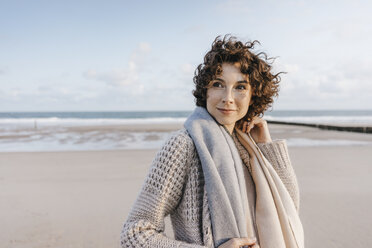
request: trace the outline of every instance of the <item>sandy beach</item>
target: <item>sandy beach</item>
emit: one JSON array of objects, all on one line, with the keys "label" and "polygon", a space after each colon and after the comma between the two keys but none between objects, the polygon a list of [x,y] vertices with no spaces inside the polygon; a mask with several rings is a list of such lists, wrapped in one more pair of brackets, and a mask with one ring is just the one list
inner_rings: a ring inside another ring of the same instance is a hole
[{"label": "sandy beach", "polygon": [[[1,247],[10,248],[32,247],[39,248],[49,247],[78,248],[119,247],[119,237],[122,225],[140,189],[157,149],[114,150],[41,152],[0,152],[0,239]],[[372,207],[372,134],[366,134],[320,130],[315,128],[278,125],[269,125],[273,138],[288,139],[290,156],[299,181],[300,191],[300,215],[304,226],[306,247],[371,247],[372,215],[369,211]],[[122,132],[141,130],[169,131],[177,129],[181,126],[176,124],[165,127],[144,126],[118,127]],[[104,132],[112,132],[115,127],[80,127],[73,129],[77,132],[99,131]],[[167,235],[172,236],[171,228],[167,219]],[[312,140],[311,146],[307,143],[303,140]]]}]

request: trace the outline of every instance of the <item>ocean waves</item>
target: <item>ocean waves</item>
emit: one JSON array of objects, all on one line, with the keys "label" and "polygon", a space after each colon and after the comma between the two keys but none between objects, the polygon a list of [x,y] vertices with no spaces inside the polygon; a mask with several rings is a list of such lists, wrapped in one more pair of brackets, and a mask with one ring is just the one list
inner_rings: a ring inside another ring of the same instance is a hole
[{"label": "ocean waves", "polygon": [[1,132],[0,139],[0,152],[26,152],[49,151],[63,151],[86,150],[109,150],[132,149],[158,149],[171,134],[173,132],[158,132],[150,131],[140,132],[136,131],[108,130],[99,130],[93,131],[90,129],[72,130],[64,128],[44,128],[40,130],[17,130]]},{"label": "ocean waves", "polygon": [[[84,112],[18,113],[0,113],[0,152],[16,152],[92,150],[148,149],[159,149],[165,141],[175,130],[180,129],[190,112],[184,111],[177,111],[173,112]],[[309,128],[294,126],[281,127],[271,129],[272,136],[287,139],[288,146],[297,147],[326,146],[359,146],[372,145],[371,134],[353,135],[343,133],[335,138],[335,131],[321,131],[315,128]],[[360,126],[361,125],[372,126],[372,111],[279,111],[267,113],[264,118],[269,120],[298,123],[342,125]]]}]

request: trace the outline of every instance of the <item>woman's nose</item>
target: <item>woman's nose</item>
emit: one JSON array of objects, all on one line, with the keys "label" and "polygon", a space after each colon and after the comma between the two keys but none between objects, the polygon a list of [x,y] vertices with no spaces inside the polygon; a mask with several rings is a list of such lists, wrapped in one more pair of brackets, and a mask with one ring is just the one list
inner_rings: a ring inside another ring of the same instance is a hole
[{"label": "woman's nose", "polygon": [[229,103],[229,104],[233,103],[234,99],[233,97],[233,93],[231,89],[226,88],[226,91],[225,89],[224,94],[222,100],[223,103]]}]

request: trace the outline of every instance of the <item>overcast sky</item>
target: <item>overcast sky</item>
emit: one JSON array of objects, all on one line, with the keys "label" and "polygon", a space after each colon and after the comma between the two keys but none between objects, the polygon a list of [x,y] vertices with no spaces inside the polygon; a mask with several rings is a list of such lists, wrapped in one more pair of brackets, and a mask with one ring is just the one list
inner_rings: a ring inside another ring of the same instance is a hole
[{"label": "overcast sky", "polygon": [[68,111],[193,110],[194,100],[192,95],[194,70],[201,61],[216,36],[230,33],[244,40],[259,40],[261,44],[256,51],[266,51],[269,56],[277,57],[275,70],[288,72],[282,79],[280,94],[274,105],[274,110],[303,109],[372,109],[372,6],[371,1],[297,1],[293,0],[253,1],[248,0],[180,1],[104,1],[54,0],[38,1],[0,0],[0,111]]}]

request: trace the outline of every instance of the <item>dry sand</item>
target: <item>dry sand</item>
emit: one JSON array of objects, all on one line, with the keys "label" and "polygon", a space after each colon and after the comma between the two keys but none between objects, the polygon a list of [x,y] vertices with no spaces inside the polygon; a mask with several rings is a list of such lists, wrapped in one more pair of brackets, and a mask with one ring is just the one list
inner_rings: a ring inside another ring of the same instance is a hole
[{"label": "dry sand", "polygon": [[[120,150],[122,151],[46,152],[22,153],[0,153],[0,247],[33,247],[37,248],[52,247],[70,248],[85,247],[89,248],[108,247],[119,247],[119,236],[122,225],[133,203],[156,153],[156,150]],[[305,232],[306,247],[372,247],[372,214],[370,210],[372,206],[372,146],[325,146],[323,147],[290,147],[291,159],[299,181],[301,194],[300,213]],[[372,141],[372,135],[318,130],[311,128],[276,125],[271,125],[273,138],[296,137],[302,132],[301,137],[325,139],[339,139]],[[167,233],[171,234],[167,225]]]}]

